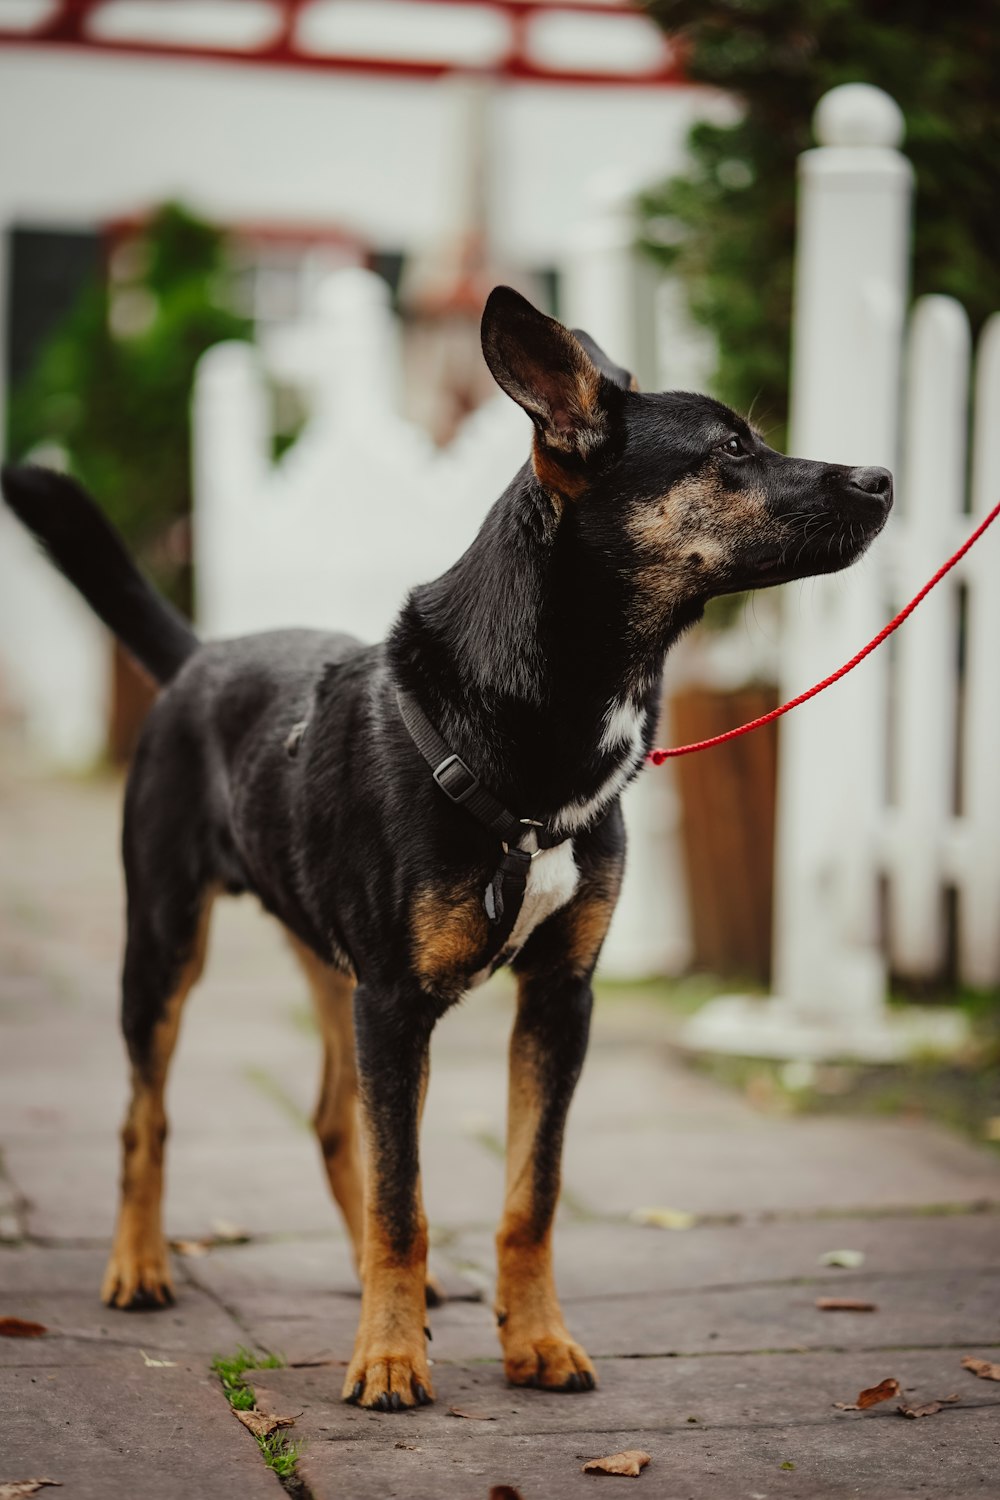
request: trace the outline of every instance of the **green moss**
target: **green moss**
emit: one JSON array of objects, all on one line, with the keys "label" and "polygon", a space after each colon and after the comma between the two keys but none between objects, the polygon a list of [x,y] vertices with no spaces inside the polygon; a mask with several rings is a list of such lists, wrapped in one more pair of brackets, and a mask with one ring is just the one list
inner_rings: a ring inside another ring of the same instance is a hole
[{"label": "green moss", "polygon": [[[253,1388],[244,1378],[248,1370],[283,1368],[286,1362],[281,1355],[257,1356],[244,1346],[239,1346],[231,1357],[215,1356],[211,1363],[211,1369],[219,1378],[226,1398],[235,1410],[248,1411],[255,1407],[255,1394]],[[296,1466],[300,1455],[300,1445],[290,1442],[279,1429],[266,1437],[261,1436],[255,1438],[267,1466],[283,1481],[294,1480]]]}]

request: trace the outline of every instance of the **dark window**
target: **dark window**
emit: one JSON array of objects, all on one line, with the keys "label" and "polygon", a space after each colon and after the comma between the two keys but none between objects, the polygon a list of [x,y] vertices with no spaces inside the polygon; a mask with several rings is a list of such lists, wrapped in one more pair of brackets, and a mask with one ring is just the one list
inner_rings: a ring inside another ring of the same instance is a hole
[{"label": "dark window", "polygon": [[3,352],[8,389],[29,372],[41,348],[72,308],[82,287],[100,268],[102,261],[102,243],[99,235],[92,231],[15,228],[9,232],[9,271],[7,291],[7,347]]}]

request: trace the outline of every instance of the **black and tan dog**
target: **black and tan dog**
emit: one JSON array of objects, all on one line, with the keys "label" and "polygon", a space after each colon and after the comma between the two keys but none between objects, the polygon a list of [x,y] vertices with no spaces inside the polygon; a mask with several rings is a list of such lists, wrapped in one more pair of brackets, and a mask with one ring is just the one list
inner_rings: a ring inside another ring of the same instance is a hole
[{"label": "black and tan dog", "polygon": [[31,467],[5,470],[6,500],[113,631],[165,688],[150,714],[128,781],[123,838],[129,903],[122,1008],[134,1090],[125,1125],[121,1209],[102,1296],[117,1308],[172,1299],[160,1213],[165,1128],[164,1086],[185,999],[201,970],[212,902],[218,892],[252,891],[285,926],[312,989],[326,1054],[316,1125],[333,1193],[345,1217],[363,1279],[362,1314],[344,1398],[390,1411],[432,1399],[425,1340],[427,1229],[420,1188],[418,1137],[433,1025],[478,980],[509,961],[518,979],[517,1017],[511,1042],[506,1201],[498,1236],[496,1315],[509,1381],[575,1392],[595,1386],[594,1366],[566,1329],[553,1283],[551,1241],[565,1119],[587,1046],[593,971],[619,891],[625,844],[619,800],[653,742],[664,653],[712,596],[840,569],[857,557],[883,526],[892,501],[889,473],[788,459],[768,448],[746,422],[707,396],[644,393],[584,335],[574,335],[503,287],[489,297],[482,324],[484,356],[499,385],[531,415],[533,454],[492,509],[473,544],[447,573],[411,593],[386,643],[368,647],[347,636],[289,630],[204,646],[144,582],[96,507],[72,481]]}]

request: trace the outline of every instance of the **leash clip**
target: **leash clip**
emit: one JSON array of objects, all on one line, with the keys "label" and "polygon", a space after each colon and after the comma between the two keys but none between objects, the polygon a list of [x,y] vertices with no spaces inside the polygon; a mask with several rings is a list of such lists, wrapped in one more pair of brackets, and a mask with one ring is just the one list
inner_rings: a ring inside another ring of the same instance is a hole
[{"label": "leash clip", "polygon": [[[533,860],[547,850],[541,846],[534,851],[522,850],[519,845],[514,845],[513,852],[517,855],[526,855],[529,860]],[[526,827],[543,828],[545,824],[539,820],[528,818],[521,818],[517,821]],[[502,846],[505,854],[512,853],[510,841],[501,840]]]}]

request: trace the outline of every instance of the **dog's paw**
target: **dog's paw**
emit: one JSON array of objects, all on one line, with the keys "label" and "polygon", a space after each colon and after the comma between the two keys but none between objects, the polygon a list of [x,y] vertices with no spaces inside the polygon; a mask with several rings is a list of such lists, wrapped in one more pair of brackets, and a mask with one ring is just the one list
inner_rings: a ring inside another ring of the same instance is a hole
[{"label": "dog's paw", "polygon": [[342,1392],[343,1399],[352,1404],[388,1412],[398,1411],[429,1403],[435,1399],[425,1356],[371,1352],[361,1355],[356,1353],[351,1362]]},{"label": "dog's paw", "polygon": [[164,1242],[147,1247],[113,1248],[101,1286],[101,1299],[108,1306],[120,1309],[144,1309],[164,1307],[174,1303],[175,1298],[167,1248]]},{"label": "dog's paw", "polygon": [[508,1383],[518,1386],[531,1386],[553,1391],[572,1393],[594,1390],[597,1384],[597,1376],[593,1365],[583,1348],[561,1330],[516,1336],[512,1335],[504,1339],[504,1367]]}]

